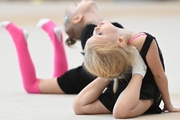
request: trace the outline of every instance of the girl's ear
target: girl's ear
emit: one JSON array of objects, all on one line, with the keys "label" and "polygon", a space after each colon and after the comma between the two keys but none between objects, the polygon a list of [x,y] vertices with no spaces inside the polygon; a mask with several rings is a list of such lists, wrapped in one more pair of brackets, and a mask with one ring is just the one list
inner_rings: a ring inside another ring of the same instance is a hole
[{"label": "girl's ear", "polygon": [[118,41],[118,45],[121,47],[124,47],[125,45],[125,41],[123,37],[119,37],[117,43]]},{"label": "girl's ear", "polygon": [[82,21],[83,15],[79,15],[75,16],[72,20],[72,23],[76,24]]}]

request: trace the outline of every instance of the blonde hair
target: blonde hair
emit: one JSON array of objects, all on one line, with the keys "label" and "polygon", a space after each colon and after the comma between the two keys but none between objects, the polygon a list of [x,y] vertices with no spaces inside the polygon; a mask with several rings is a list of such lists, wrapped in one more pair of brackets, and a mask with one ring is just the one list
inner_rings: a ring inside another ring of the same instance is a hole
[{"label": "blonde hair", "polygon": [[65,16],[64,19],[65,17],[64,22],[65,32],[67,33],[68,37],[66,40],[66,44],[69,46],[75,44],[76,42],[76,40],[80,40],[81,33],[84,27],[82,23],[81,22],[77,24],[73,24],[72,21],[72,17],[73,19],[74,15],[67,11],[66,12]]},{"label": "blonde hair", "polygon": [[131,66],[134,62],[133,57],[134,59],[134,50],[131,46],[121,47],[117,44],[106,45],[102,44],[91,44],[87,45],[86,46],[84,53],[85,53],[84,58],[84,65],[87,70],[92,74],[96,76],[97,76],[110,79],[115,79],[114,86],[114,92],[116,92],[118,85],[118,80],[126,73],[130,71],[131,67]]}]

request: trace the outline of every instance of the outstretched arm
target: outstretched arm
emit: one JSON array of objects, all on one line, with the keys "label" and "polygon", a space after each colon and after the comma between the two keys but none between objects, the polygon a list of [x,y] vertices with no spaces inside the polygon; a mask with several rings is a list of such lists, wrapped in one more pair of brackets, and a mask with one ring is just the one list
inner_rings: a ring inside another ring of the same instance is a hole
[{"label": "outstretched arm", "polygon": [[76,97],[73,104],[73,108],[75,113],[78,114],[97,114],[110,113],[110,111],[106,109],[98,99],[102,92],[107,86],[110,82],[110,80],[106,80],[108,79],[97,77],[99,78],[97,78],[83,89]]},{"label": "outstretched arm", "polygon": [[162,95],[165,107],[164,106],[164,110],[168,110],[170,112],[180,112],[180,109],[174,108],[171,102],[170,97],[169,91],[168,88],[168,81],[162,66],[158,52],[158,50],[157,45],[155,41],[152,42],[146,57],[147,61],[148,64],[153,74],[158,87]]}]

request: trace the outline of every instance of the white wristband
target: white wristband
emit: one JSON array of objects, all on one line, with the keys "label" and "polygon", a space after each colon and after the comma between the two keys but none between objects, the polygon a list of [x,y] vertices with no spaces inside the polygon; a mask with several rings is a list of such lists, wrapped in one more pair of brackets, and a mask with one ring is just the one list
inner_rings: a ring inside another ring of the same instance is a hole
[{"label": "white wristband", "polygon": [[132,65],[132,75],[135,74],[139,74],[143,76],[141,77],[144,77],[146,73],[147,69],[147,67],[145,63],[144,62],[144,61],[140,55],[137,49],[134,47],[135,52],[133,53],[135,53],[134,56],[135,64]]}]

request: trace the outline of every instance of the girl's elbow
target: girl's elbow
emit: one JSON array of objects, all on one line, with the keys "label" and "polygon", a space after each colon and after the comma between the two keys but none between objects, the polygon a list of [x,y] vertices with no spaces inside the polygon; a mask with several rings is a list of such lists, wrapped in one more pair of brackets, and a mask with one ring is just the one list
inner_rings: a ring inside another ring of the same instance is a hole
[{"label": "girl's elbow", "polygon": [[166,77],[166,75],[164,71],[162,70],[158,70],[156,71],[152,71],[154,77],[158,79],[160,79]]},{"label": "girl's elbow", "polygon": [[124,119],[129,118],[129,114],[130,112],[125,108],[127,107],[123,105],[119,105],[122,107],[115,107],[113,111],[113,116],[117,119]]},{"label": "girl's elbow", "polygon": [[81,105],[79,100],[75,100],[73,103],[72,108],[73,106],[73,110],[76,115],[82,115],[83,114],[82,105]]},{"label": "girl's elbow", "polygon": [[167,78],[165,74],[156,74],[155,73],[154,78],[157,83],[161,83],[162,81],[167,80]]},{"label": "girl's elbow", "polygon": [[124,119],[129,118],[128,113],[127,113],[120,111],[116,111],[118,112],[113,112],[113,114],[114,118],[119,119]]}]

